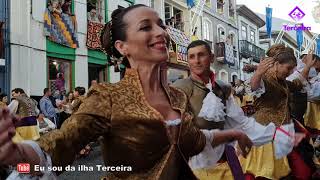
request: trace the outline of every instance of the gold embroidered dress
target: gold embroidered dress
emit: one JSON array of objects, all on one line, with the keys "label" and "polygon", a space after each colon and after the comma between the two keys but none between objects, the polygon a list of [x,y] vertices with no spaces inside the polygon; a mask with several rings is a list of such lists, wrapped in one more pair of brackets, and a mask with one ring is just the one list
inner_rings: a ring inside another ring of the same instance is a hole
[{"label": "gold embroidered dress", "polygon": [[[277,79],[275,74],[269,71],[262,77],[262,79],[264,86],[264,92],[258,92],[262,89],[257,89],[257,98],[254,102],[254,106],[256,111],[254,115],[256,121],[264,125],[269,124],[267,123],[272,122],[278,127],[292,122],[290,117],[288,100],[290,90],[294,91],[302,88],[302,84],[300,80],[297,79],[292,82],[288,81],[282,81]],[[252,148],[246,159],[245,158],[241,158],[242,167],[245,173],[249,173],[254,175],[256,177],[264,177],[270,179],[279,179],[289,174],[291,170],[289,166],[288,161],[286,157],[280,159],[276,159],[274,153],[274,148],[273,143],[271,143],[258,147],[252,147]]]},{"label": "gold embroidered dress", "polygon": [[38,143],[42,149],[52,157],[53,165],[60,166],[65,166],[72,163],[77,152],[85,145],[91,141],[96,140],[99,136],[103,136],[102,152],[105,164],[109,166],[132,166],[132,172],[116,172],[108,173],[106,179],[145,179],[160,180],[181,179],[185,180],[192,179],[196,179],[188,165],[188,158],[201,152],[206,144],[206,138],[193,124],[192,120],[193,116],[187,112],[187,96],[181,91],[163,84],[172,108],[181,113],[181,124],[168,128],[162,115],[152,107],[148,103],[143,93],[143,91],[137,70],[127,68],[125,77],[119,82],[115,84],[111,84],[97,85],[91,89],[77,112],[64,122],[60,130],[55,130],[41,137]]}]

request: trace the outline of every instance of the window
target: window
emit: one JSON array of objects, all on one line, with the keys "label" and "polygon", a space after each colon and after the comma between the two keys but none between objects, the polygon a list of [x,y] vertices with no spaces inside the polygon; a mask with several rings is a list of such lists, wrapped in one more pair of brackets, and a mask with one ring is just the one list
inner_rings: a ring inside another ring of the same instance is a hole
[{"label": "window", "polygon": [[49,58],[49,74],[48,78],[49,76],[48,82],[49,80],[49,88],[53,91],[51,92],[60,91],[60,92],[63,91],[69,92],[71,89],[72,91],[71,84],[72,80],[71,79],[72,75],[71,70],[72,72],[71,64],[70,62],[55,58]]},{"label": "window", "polygon": [[[170,22],[171,18],[171,5],[170,5],[166,3],[165,4],[165,19],[166,23],[169,22]],[[171,24],[166,24],[169,25]]]},{"label": "window", "polygon": [[106,82],[107,78],[107,74],[106,69],[104,65],[100,65],[89,63],[88,64],[88,80],[89,78],[88,84],[89,86],[87,87],[90,87],[92,80],[96,80],[98,82]]},{"label": "window", "polygon": [[235,36],[233,32],[232,32],[230,33],[229,34],[227,40],[227,41],[229,44],[234,46],[235,49]]},{"label": "window", "polygon": [[219,71],[219,79],[225,82],[226,83],[228,83],[228,72],[225,70],[223,69]]},{"label": "window", "polygon": [[183,22],[182,15],[182,11],[174,7],[173,8],[173,16],[175,20],[175,22],[174,27],[182,31],[183,31]]},{"label": "window", "polygon": [[179,9],[167,3],[165,3],[165,19],[166,25],[168,25],[178,29],[182,31],[184,31],[183,16],[183,12]]},{"label": "window", "polygon": [[104,23],[104,19],[105,11],[104,2],[106,1],[100,0],[87,0],[87,17],[89,21],[95,22]]},{"label": "window", "polygon": [[217,12],[221,14],[223,14],[224,8],[224,0],[217,0]]},{"label": "window", "polygon": [[229,0],[229,17],[233,19],[235,18],[235,14],[234,1],[233,0]]},{"label": "window", "polygon": [[211,23],[207,20],[204,21],[203,30],[203,39],[207,40],[211,40],[210,35],[210,25]]},{"label": "window", "polygon": [[5,30],[3,30],[4,26],[4,22],[0,22],[0,59],[4,59],[4,35],[3,31]]},{"label": "window", "polygon": [[225,36],[225,30],[222,26],[218,26],[218,35],[217,39],[218,37],[217,41],[220,42],[225,42],[226,41]]},{"label": "window", "polygon": [[250,41],[251,43],[255,44],[255,32],[252,28],[250,31]]},{"label": "window", "polygon": [[48,6],[49,11],[54,12],[59,14],[63,13],[65,14],[72,15],[72,5],[73,1],[71,0],[49,0],[46,2],[48,2],[47,6]]},{"label": "window", "polygon": [[242,40],[247,40],[247,25],[243,23],[241,26],[241,32]]},{"label": "window", "polygon": [[206,6],[211,7],[211,0],[205,0],[205,4]]}]

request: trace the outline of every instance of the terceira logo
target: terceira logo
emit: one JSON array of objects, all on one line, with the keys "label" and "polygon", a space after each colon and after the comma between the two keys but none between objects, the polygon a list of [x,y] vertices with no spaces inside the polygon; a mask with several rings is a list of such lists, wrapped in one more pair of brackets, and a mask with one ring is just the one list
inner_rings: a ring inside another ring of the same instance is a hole
[{"label": "terceira logo", "polygon": [[300,30],[304,31],[306,30],[311,31],[311,27],[309,26],[304,26],[304,24],[302,23],[297,23],[297,22],[301,20],[306,14],[297,6],[288,14],[293,20],[298,24],[292,25],[287,24],[283,25],[283,30],[288,31],[300,31]]},{"label": "terceira logo", "polygon": [[293,20],[298,21],[300,21],[305,15],[305,13],[297,6],[288,14]]}]

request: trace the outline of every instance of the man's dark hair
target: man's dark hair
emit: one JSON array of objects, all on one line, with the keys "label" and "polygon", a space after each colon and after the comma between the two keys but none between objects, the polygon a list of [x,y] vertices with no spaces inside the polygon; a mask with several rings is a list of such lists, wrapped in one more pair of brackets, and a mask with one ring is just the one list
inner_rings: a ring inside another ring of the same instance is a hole
[{"label": "man's dark hair", "polygon": [[11,91],[13,92],[23,94],[25,93],[23,89],[19,88],[16,88]]},{"label": "man's dark hair", "polygon": [[80,94],[78,95],[84,95],[85,93],[86,92],[84,87],[76,87],[75,90],[76,91]]},{"label": "man's dark hair", "polygon": [[210,45],[206,42],[202,40],[197,40],[192,42],[188,45],[187,50],[188,52],[190,48],[192,48],[200,46],[205,46],[206,50],[207,48],[208,53],[212,54],[211,53],[211,49]]},{"label": "man's dark hair", "polygon": [[50,89],[48,88],[44,88],[43,92],[44,96]]}]

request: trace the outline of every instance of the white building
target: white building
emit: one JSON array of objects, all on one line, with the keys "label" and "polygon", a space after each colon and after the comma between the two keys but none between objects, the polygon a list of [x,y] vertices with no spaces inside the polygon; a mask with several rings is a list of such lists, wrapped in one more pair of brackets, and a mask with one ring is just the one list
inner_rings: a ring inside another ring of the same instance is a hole
[{"label": "white building", "polygon": [[252,75],[253,74],[249,74],[242,71],[243,67],[248,64],[258,64],[260,61],[261,57],[265,57],[265,51],[261,48],[259,46],[259,28],[265,25],[265,23],[263,19],[262,19],[250,9],[247,6],[243,5],[237,5],[238,24],[239,32],[239,51],[240,67],[240,71],[241,73],[240,78],[241,80],[245,80],[249,79]]},{"label": "white building", "polygon": [[[95,79],[99,79],[99,81],[104,81],[115,82],[120,80],[120,73],[114,71],[113,66],[106,68],[106,57],[101,51],[88,49],[86,43],[87,39],[88,25],[87,21],[91,7],[96,7],[97,14],[101,15],[101,22],[102,24],[108,21],[113,10],[119,7],[126,7],[134,3],[134,0],[98,0],[98,4],[92,6],[89,4],[90,0],[71,0],[72,4],[70,7],[71,16],[76,18],[76,25],[78,41],[79,46],[76,48],[72,48],[50,41],[45,35],[44,25],[45,26],[44,16],[48,6],[45,0],[11,0],[10,13],[11,22],[10,27],[11,31],[10,36],[11,60],[11,81],[10,88],[23,88],[27,94],[34,96],[42,96],[44,87],[52,87],[56,80],[54,79],[62,73],[64,81],[64,89],[69,91],[78,86],[82,86],[88,88],[90,80]],[[150,5],[150,0],[136,0],[135,2]],[[66,0],[60,0],[63,4]],[[52,0],[47,0],[49,2]]]},{"label": "white building", "polygon": [[215,1],[207,0],[206,1],[204,9],[204,14],[202,20],[202,39],[209,43],[212,47],[214,51],[215,55],[215,61],[212,65],[212,70],[215,72],[217,79],[221,80],[227,83],[232,82],[239,78],[240,78],[239,66],[239,62],[238,33],[237,21],[236,8],[236,0],[219,0]]},{"label": "white building", "polygon": [[[272,20],[272,38],[270,39],[267,37],[265,27],[261,27],[260,32],[260,41],[261,47],[262,47],[266,50],[272,45],[273,45],[284,25],[288,25],[292,26],[296,23],[279,18],[273,17]],[[284,45],[294,49],[294,50],[296,57],[300,57],[300,53],[297,45],[296,36],[296,31],[292,30],[293,31],[285,31],[280,41],[278,42],[283,44],[285,44]],[[301,51],[302,52],[309,46],[311,46],[311,50],[316,48],[316,42],[314,41],[312,42],[313,33],[307,30],[303,32],[303,41]],[[265,19],[265,15],[259,14],[258,14],[261,18]],[[307,23],[303,25],[307,26]]]}]

